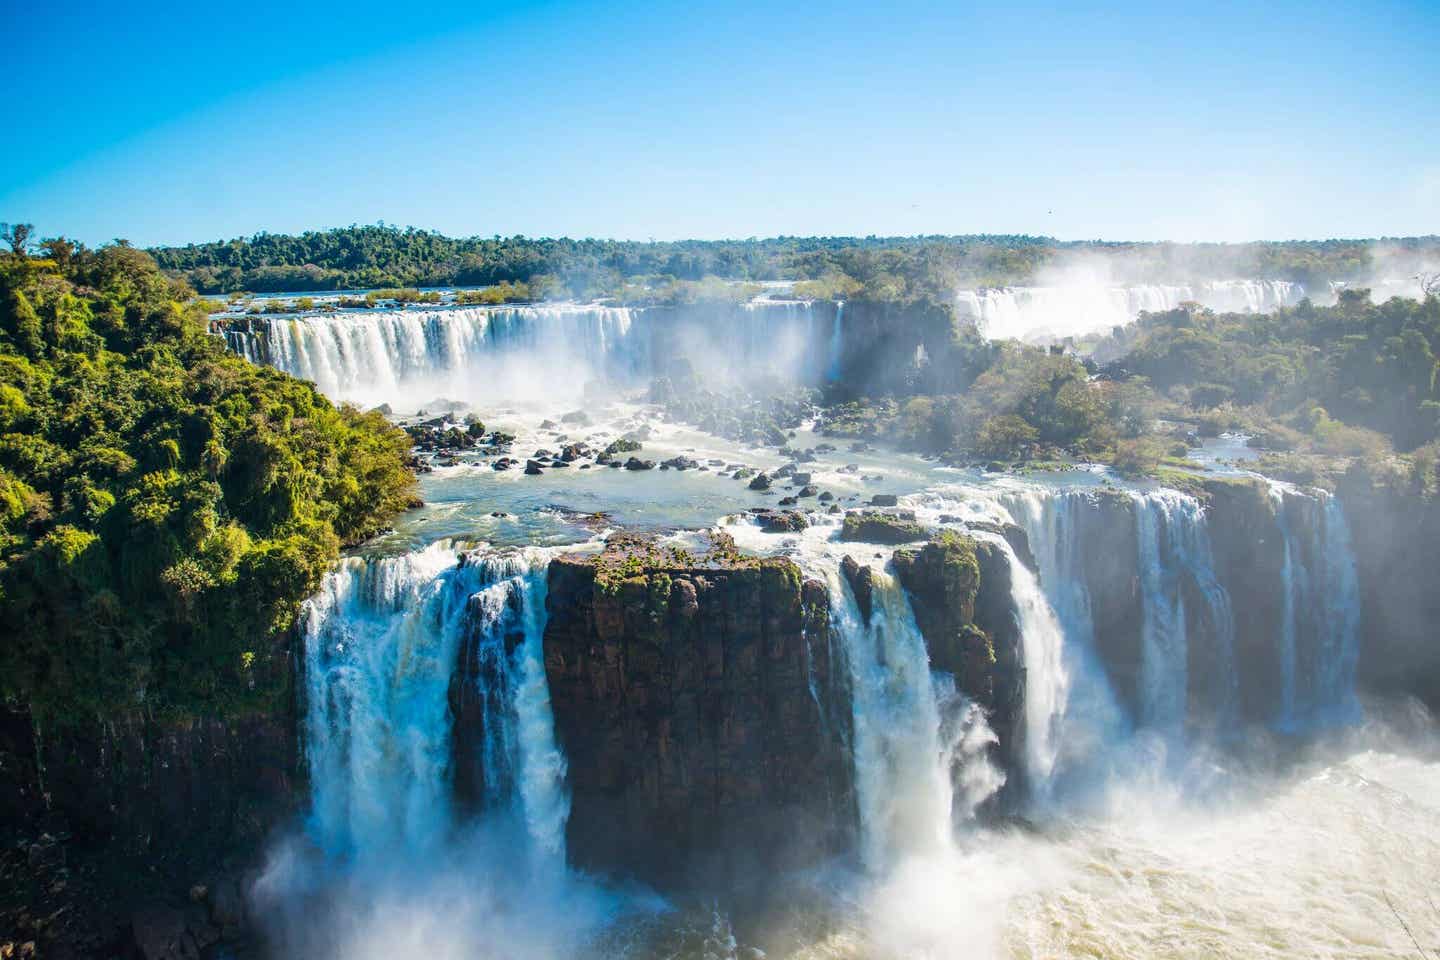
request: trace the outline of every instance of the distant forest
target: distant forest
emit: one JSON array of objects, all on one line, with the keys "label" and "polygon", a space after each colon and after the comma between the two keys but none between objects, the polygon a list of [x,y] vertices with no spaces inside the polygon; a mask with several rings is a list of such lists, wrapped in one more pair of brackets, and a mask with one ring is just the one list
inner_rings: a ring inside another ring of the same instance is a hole
[{"label": "distant forest", "polygon": [[[638,281],[699,281],[707,277],[754,281],[795,280],[843,284],[848,293],[880,300],[914,299],[936,294],[950,295],[956,287],[1016,284],[1032,281],[1043,269],[1087,255],[1103,258],[1118,282],[1137,282],[1246,276],[1294,280],[1310,286],[1333,280],[1360,280],[1369,274],[1374,240],[1293,241],[1233,244],[1062,242],[1047,237],[1004,235],[838,238],[781,237],[768,239],[654,242],[486,237],[450,238],[435,232],[380,224],[307,232],[296,236],[262,233],[246,238],[149,250],[162,270],[191,282],[201,293],[296,292],[392,287],[459,286],[523,283],[550,296],[607,297]],[[1440,254],[1440,237],[1386,241],[1391,247]]]}]

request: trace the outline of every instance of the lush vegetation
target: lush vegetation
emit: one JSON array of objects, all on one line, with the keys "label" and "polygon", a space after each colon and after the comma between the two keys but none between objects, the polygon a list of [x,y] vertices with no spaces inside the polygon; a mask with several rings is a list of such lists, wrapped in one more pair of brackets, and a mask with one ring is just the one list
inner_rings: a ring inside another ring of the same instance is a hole
[{"label": "lush vegetation", "polygon": [[1364,291],[1345,291],[1334,307],[1316,307],[1308,302],[1264,316],[1221,314],[1191,307],[1148,316],[1101,346],[1123,358],[1114,365],[1120,373],[1145,376],[1160,393],[1207,419],[1229,426],[1269,430],[1283,446],[1309,443],[1320,451],[1338,454],[1375,454],[1390,444],[1405,451],[1440,438],[1440,399],[1436,354],[1440,347],[1440,300],[1433,296],[1423,301],[1396,298],[1382,304],[1372,303]]},{"label": "lush vegetation", "polygon": [[1128,475],[1154,475],[1168,466],[1182,466],[1187,442],[1226,431],[1242,431],[1275,455],[1271,468],[1312,482],[1356,463],[1379,470],[1401,452],[1412,487],[1430,489],[1440,450],[1440,296],[1373,303],[1365,290],[1343,292],[1335,306],[1319,307],[1307,302],[1266,315],[1216,313],[1194,305],[1146,316],[1098,343],[1094,359],[1010,342],[964,352],[969,371],[957,389],[926,389],[920,377],[916,389],[881,398],[847,399],[832,406],[826,430],[840,436],[881,437],[918,449],[972,462],[1046,464],[1081,459],[1109,462]]},{"label": "lush vegetation", "polygon": [[[1066,243],[1035,236],[962,236],[834,238],[781,237],[761,240],[648,242],[511,237],[450,238],[434,232],[381,225],[309,232],[296,236],[270,234],[150,251],[164,270],[185,278],[203,292],[271,292],[437,286],[529,285],[532,298],[564,296],[586,299],[659,289],[713,277],[745,281],[798,280],[813,284],[806,296],[902,300],[937,294],[947,298],[957,285],[1024,284],[1049,265],[1091,254],[1104,257],[1119,280],[1139,282],[1185,276],[1202,277],[1265,276],[1310,284],[1362,278],[1371,265],[1372,242],[1347,240],[1241,244],[1196,244]],[[1435,238],[1392,242],[1394,247],[1435,249]]]},{"label": "lush vegetation", "polygon": [[414,500],[407,437],[378,415],[333,406],[305,382],[241,361],[207,331],[207,307],[185,283],[162,274],[148,253],[119,244],[91,251],[59,238],[33,245],[24,227],[6,229],[12,251],[0,255],[0,688],[7,701],[46,717],[96,716],[138,709],[157,714],[211,713],[262,704],[283,693],[285,671],[275,642],[343,546],[371,536]]}]

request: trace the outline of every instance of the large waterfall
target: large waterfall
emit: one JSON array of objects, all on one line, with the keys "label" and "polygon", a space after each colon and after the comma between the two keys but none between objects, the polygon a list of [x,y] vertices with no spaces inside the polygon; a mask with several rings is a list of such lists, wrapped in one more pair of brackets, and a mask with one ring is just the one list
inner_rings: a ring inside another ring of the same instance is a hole
[{"label": "large waterfall", "polygon": [[735,305],[721,304],[634,308],[570,303],[497,307],[415,307],[392,310],[345,311],[239,320],[226,333],[230,348],[254,362],[268,364],[314,383],[330,398],[366,404],[423,402],[436,397],[510,403],[539,395],[577,399],[587,384],[608,382],[633,387],[674,369],[677,361],[717,379],[744,382],[771,375],[791,382],[818,383],[838,369],[844,343],[840,311],[804,301],[764,300]]},{"label": "large waterfall", "polygon": [[554,858],[563,853],[563,831],[568,809],[563,783],[564,762],[555,743],[541,650],[544,621],[544,562],[537,553],[468,554],[442,543],[402,557],[346,560],[305,606],[302,616],[306,666],[306,748],[313,796],[311,831],[331,854],[387,853],[397,846],[414,853],[437,848],[456,824],[452,795],[453,733],[449,694],[459,663],[473,661],[480,667],[463,680],[474,688],[460,693],[480,700],[485,721],[482,767],[488,809],[519,815],[535,856]]},{"label": "large waterfall", "polygon": [[[1271,490],[1276,524],[1285,542],[1282,570],[1252,569],[1252,576],[1274,577],[1281,628],[1274,640],[1278,675],[1252,680],[1273,690],[1274,716],[1242,718],[1239,694],[1242,669],[1254,675],[1264,669],[1259,663],[1242,664],[1236,648],[1237,617],[1231,593],[1238,585],[1222,581],[1212,547],[1208,511],[1197,498],[1172,491],[1132,492],[1119,497],[1082,490],[1031,489],[1004,494],[1001,500],[1028,534],[1040,571],[1040,582],[1063,632],[1068,694],[1057,725],[1056,766],[1073,769],[1102,754],[1101,744],[1117,742],[1130,727],[1149,730],[1179,742],[1196,725],[1226,735],[1238,733],[1243,723],[1264,720],[1285,731],[1354,720],[1359,713],[1355,690],[1358,655],[1358,587],[1345,517],[1336,498],[1278,485]],[[1096,603],[1105,604],[1106,632],[1097,638]],[[1115,533],[1128,516],[1134,532],[1128,546]],[[1037,690],[1034,678],[1027,678],[1027,689]]]},{"label": "large waterfall", "polygon": [[1080,285],[1000,287],[961,291],[957,296],[959,309],[989,339],[1052,339],[1108,332],[1114,327],[1129,324],[1142,312],[1170,310],[1190,300],[1222,312],[1264,313],[1297,303],[1306,295],[1300,284],[1279,280],[1223,280],[1171,285],[1152,284],[1134,285],[1084,284]]}]

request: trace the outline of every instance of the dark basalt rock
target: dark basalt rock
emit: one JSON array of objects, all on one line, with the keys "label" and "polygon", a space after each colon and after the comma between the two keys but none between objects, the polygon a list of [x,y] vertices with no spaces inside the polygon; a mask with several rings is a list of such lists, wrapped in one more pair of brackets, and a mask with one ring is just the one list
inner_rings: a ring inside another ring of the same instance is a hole
[{"label": "dark basalt rock", "polygon": [[655,468],[655,461],[651,460],[643,460],[633,456],[628,458],[624,465],[625,469],[633,471],[650,470]]},{"label": "dark basalt rock", "polygon": [[868,566],[863,566],[847,554],[841,561],[841,573],[849,584],[857,602],[857,606],[864,622],[869,625],[873,611],[874,577],[872,569]]},{"label": "dark basalt rock", "polygon": [[748,489],[760,491],[769,490],[772,483],[771,479],[763,472],[754,476],[748,485]]},{"label": "dark basalt rock", "polygon": [[891,494],[875,494],[871,496],[870,505],[880,507],[893,507],[898,505],[898,499],[897,495]]},{"label": "dark basalt rock", "polygon": [[540,464],[537,461],[533,460],[527,460],[524,472],[527,475],[537,476],[544,474]]},{"label": "dark basalt rock", "polygon": [[991,543],[951,531],[944,531],[923,546],[897,550],[892,561],[896,574],[908,595],[934,669],[950,672],[961,692],[985,709],[999,741],[995,760],[1013,776],[997,802],[1002,807],[1013,803],[1023,787],[1019,781],[1024,693],[1021,642],[1012,591],[1010,564],[1002,549]]},{"label": "dark basalt rock", "polygon": [[899,544],[925,539],[928,535],[927,529],[917,522],[913,511],[902,511],[884,512],[872,510],[859,510],[846,513],[842,525],[840,539],[848,541],[860,541],[885,544]]},{"label": "dark basalt rock", "polygon": [[[783,512],[771,513],[761,516],[761,524],[763,531],[775,533],[798,532],[808,527],[808,522],[802,512],[796,511],[785,511]],[[780,504],[784,505],[783,499]]]},{"label": "dark basalt rock", "polygon": [[[569,762],[572,811],[567,828],[567,850],[574,866],[601,873],[619,872],[659,886],[751,883],[770,872],[814,863],[846,847],[856,820],[846,743],[849,709],[843,670],[827,654],[828,597],[822,584],[806,581],[790,560],[741,558],[723,536],[700,558],[633,538],[614,538],[600,558],[559,557],[549,566],[545,660],[559,740]],[[813,676],[820,703],[809,691]]]}]

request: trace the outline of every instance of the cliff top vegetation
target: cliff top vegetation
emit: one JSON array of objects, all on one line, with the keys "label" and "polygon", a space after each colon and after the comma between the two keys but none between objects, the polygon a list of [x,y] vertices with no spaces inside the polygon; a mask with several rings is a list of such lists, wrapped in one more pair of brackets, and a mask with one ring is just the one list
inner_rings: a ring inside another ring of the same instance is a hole
[{"label": "cliff top vegetation", "polygon": [[139,711],[158,714],[241,709],[281,694],[286,671],[273,668],[280,638],[341,548],[376,533],[415,499],[407,437],[376,414],[333,405],[306,382],[242,361],[207,332],[206,305],[185,282],[162,274],[151,255],[121,243],[92,250],[59,238],[33,244],[24,227],[5,231],[10,249],[0,255],[0,636],[0,690],[9,703],[45,716],[94,716]]}]

